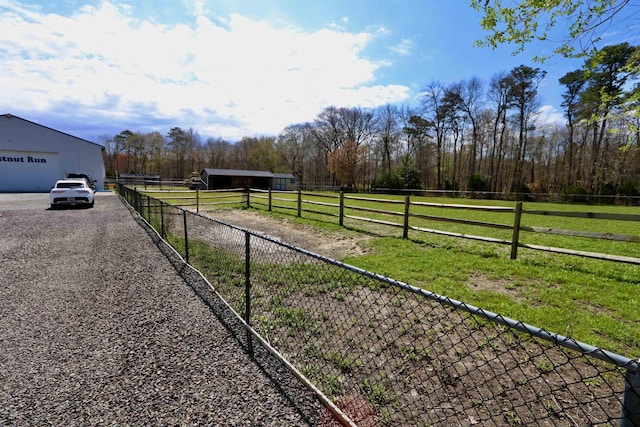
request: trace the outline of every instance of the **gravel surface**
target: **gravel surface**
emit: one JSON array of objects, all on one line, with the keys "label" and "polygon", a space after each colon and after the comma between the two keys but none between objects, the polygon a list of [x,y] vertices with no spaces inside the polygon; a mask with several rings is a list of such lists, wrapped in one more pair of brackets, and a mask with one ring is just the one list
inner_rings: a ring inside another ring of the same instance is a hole
[{"label": "gravel surface", "polygon": [[295,426],[314,425],[321,415],[320,403],[261,348],[257,348],[253,360],[245,350],[241,326],[202,283],[190,286],[184,279],[185,271],[178,261],[168,259],[154,243],[154,238],[140,224],[118,197],[110,193],[98,193],[94,209],[48,210],[48,195],[0,195],[0,426],[157,425],[273,426]]}]

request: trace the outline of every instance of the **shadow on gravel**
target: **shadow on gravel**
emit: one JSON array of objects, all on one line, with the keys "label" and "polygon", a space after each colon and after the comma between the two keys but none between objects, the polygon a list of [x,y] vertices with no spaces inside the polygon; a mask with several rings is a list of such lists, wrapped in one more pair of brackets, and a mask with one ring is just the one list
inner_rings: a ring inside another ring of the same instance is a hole
[{"label": "shadow on gravel", "polygon": [[323,405],[313,393],[299,381],[292,372],[256,340],[249,341],[244,324],[230,309],[204,278],[196,271],[184,262],[168,244],[129,206],[121,200],[136,221],[148,234],[161,252],[168,260],[185,282],[208,307],[217,318],[236,340],[244,352],[251,357],[256,364],[273,383],[301,417],[307,421],[310,426],[315,426],[323,414]]},{"label": "shadow on gravel", "polygon": [[90,209],[94,207],[93,205],[85,204],[78,204],[74,205],[61,205],[51,206],[45,209],[46,210],[54,211],[57,210],[81,210]]}]

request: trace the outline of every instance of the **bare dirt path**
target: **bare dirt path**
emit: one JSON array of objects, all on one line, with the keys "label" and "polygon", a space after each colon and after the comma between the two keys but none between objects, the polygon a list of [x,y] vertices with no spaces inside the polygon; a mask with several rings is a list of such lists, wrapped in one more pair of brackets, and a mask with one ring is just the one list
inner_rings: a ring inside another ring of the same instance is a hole
[{"label": "bare dirt path", "polygon": [[238,209],[232,210],[226,209],[202,213],[207,216],[221,221],[264,234],[272,238],[333,259],[341,260],[346,256],[356,256],[366,254],[370,249],[367,244],[370,239],[366,234],[353,232],[346,230],[339,232],[320,231],[313,226],[300,224],[285,218],[274,218],[256,212]]}]

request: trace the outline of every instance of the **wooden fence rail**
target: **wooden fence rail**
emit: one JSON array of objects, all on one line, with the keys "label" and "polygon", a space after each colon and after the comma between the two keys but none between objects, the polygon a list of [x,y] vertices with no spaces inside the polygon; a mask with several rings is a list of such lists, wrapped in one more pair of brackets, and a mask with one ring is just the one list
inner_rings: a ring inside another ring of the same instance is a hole
[{"label": "wooden fence rail", "polygon": [[[342,192],[337,195],[284,191],[253,189],[246,190],[234,189],[234,194],[225,197],[236,198],[241,197],[241,201],[215,202],[201,202],[200,193],[213,193],[217,190],[200,191],[194,190],[191,197],[180,197],[166,196],[172,200],[195,200],[195,204],[179,204],[183,206],[195,206],[198,211],[201,205],[213,205],[226,203],[241,204],[249,207],[255,204],[265,205],[270,212],[273,208],[296,211],[299,218],[303,212],[326,216],[337,217],[340,226],[344,226],[344,219],[349,219],[402,229],[403,238],[407,238],[410,230],[511,246],[511,259],[516,259],[519,248],[571,255],[604,260],[640,265],[640,258],[532,244],[520,243],[520,231],[555,235],[636,243],[640,243],[640,236],[624,234],[569,230],[549,227],[525,226],[521,224],[522,214],[622,221],[640,221],[640,214],[623,214],[534,210],[525,210],[521,201],[517,202],[515,207],[453,204],[411,201],[409,196],[404,196],[404,200],[375,198],[347,195]],[[420,207],[483,211],[513,214],[513,222],[509,224],[495,223],[412,212],[412,207]],[[411,224],[411,218],[512,231],[511,240],[434,229]],[[403,206],[402,210],[377,209],[352,204],[359,201],[380,203],[388,205]],[[398,222],[344,213],[354,211],[365,212],[400,218]],[[336,203],[313,200],[319,198],[336,200]],[[308,206],[321,206],[329,210],[312,209]],[[217,200],[225,196],[216,196]],[[315,199],[303,198],[309,196]]]},{"label": "wooden fence rail", "polygon": [[[351,196],[341,192],[339,196],[323,195],[298,191],[296,199],[289,198],[273,197],[274,190],[261,190],[266,196],[253,196],[268,199],[268,210],[275,208],[297,210],[300,217],[305,212],[339,217],[339,224],[343,227],[345,218],[403,229],[403,238],[408,238],[408,231],[410,230],[511,246],[511,259],[517,259],[518,247],[528,249],[640,265],[640,258],[530,244],[520,242],[520,231],[607,240],[640,243],[640,236],[612,233],[589,232],[542,227],[527,226],[521,225],[522,214],[624,221],[640,221],[640,215],[584,212],[574,212],[530,210],[523,209],[523,202],[517,202],[515,207],[468,205],[411,201],[409,196],[405,196],[405,201],[399,200]],[[411,206],[421,206],[435,208],[487,211],[498,213],[509,213],[514,215],[513,224],[502,224],[410,212]],[[452,232],[410,225],[411,218],[483,227],[513,231],[511,240]],[[404,212],[373,208],[347,204],[350,201],[362,201],[393,205],[405,205]],[[402,223],[347,214],[345,210],[368,212],[403,218]],[[338,214],[302,208],[302,203],[337,208]],[[304,195],[337,199],[338,203],[320,202],[303,198]],[[272,204],[274,200],[283,202],[296,203],[296,207]]]}]

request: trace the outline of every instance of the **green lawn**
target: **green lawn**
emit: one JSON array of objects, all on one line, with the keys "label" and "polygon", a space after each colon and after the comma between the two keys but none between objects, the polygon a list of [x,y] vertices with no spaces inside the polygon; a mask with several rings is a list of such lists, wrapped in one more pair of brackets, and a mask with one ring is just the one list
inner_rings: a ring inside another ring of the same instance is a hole
[{"label": "green lawn", "polygon": [[[634,235],[640,241],[640,221],[620,221],[527,214],[526,211],[536,210],[610,213],[617,214],[640,214],[640,208],[619,206],[593,206],[570,204],[524,202],[521,225],[577,231]],[[625,242],[520,231],[520,243],[557,247],[568,249],[634,257],[640,258],[640,244],[633,242]],[[388,195],[357,195],[358,200],[345,196],[345,214],[402,224],[402,216],[357,210],[353,208],[363,208],[396,212],[401,215],[404,211],[404,204],[359,200],[365,198],[392,200],[396,202],[403,202],[403,197]],[[475,221],[513,226],[515,213],[412,205],[410,209],[410,214],[416,214]],[[409,222],[411,226],[506,240],[512,240],[512,231],[493,228],[412,217]],[[412,196],[411,202],[484,206],[496,206],[514,208],[516,203],[503,201],[420,197]],[[365,222],[346,218],[345,226],[364,231],[380,230],[379,226],[373,226]],[[302,202],[303,208],[338,215],[338,208]],[[323,222],[338,223],[338,218],[314,213],[303,212],[302,217]],[[279,198],[288,198],[290,202],[278,201],[272,203],[279,206],[296,207],[296,194],[278,194]],[[339,204],[338,198],[328,199],[324,197],[305,195],[303,200]],[[381,233],[386,235],[402,236],[401,228],[386,227]],[[265,209],[264,200],[251,204],[258,209]],[[295,215],[291,210],[285,210],[275,207],[273,211]]]}]

